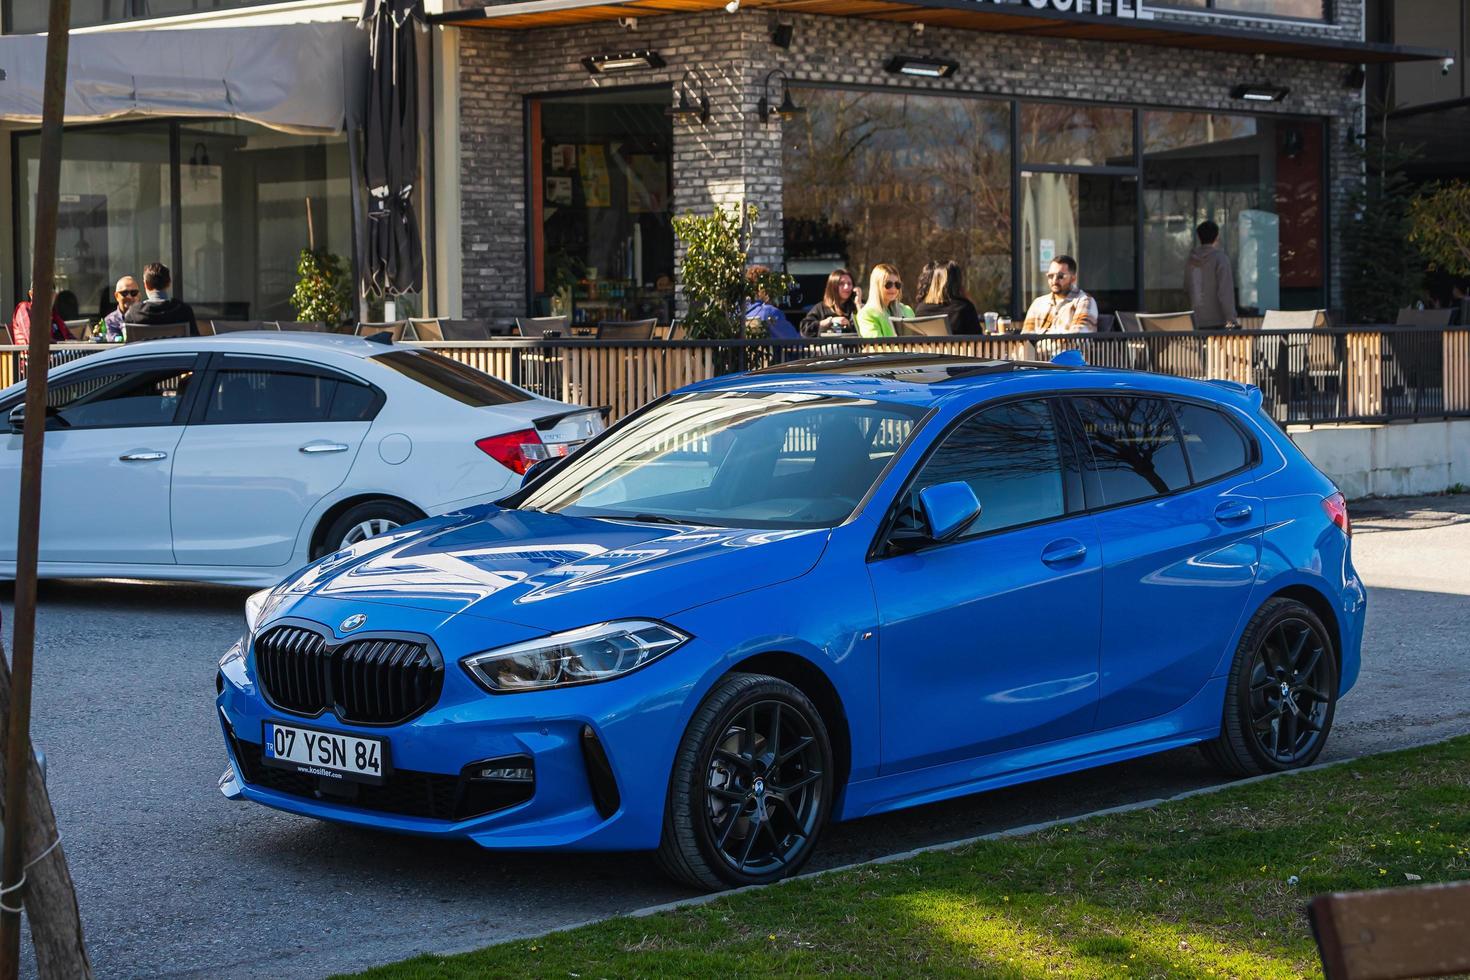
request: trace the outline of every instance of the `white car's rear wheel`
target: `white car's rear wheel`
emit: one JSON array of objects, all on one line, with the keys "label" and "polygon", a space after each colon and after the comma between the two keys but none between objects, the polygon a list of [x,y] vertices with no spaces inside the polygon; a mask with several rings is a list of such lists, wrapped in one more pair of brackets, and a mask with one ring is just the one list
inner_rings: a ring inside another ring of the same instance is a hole
[{"label": "white car's rear wheel", "polygon": [[338,550],[347,548],[362,541],[392,531],[403,525],[422,519],[423,515],[413,508],[398,501],[383,499],[363,502],[350,508],[335,519],[322,537],[319,552],[313,558]]}]

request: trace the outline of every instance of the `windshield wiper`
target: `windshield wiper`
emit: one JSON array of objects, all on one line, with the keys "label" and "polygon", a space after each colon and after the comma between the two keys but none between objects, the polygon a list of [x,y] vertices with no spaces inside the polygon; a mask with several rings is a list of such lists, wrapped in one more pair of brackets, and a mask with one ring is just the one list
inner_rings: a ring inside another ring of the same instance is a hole
[{"label": "windshield wiper", "polygon": [[582,515],[600,519],[623,520],[632,522],[670,525],[707,527],[712,525],[702,524],[696,521],[664,515],[647,513],[629,514],[607,513],[603,514]]}]

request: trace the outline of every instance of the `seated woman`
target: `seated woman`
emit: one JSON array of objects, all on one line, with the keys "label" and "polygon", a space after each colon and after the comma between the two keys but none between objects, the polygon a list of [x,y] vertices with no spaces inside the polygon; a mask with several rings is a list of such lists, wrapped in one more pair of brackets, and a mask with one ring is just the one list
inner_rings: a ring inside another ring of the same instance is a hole
[{"label": "seated woman", "polygon": [[800,334],[809,337],[815,337],[823,333],[854,331],[858,308],[861,298],[861,290],[855,286],[851,273],[843,267],[830,272],[822,300],[812,306],[800,323]]},{"label": "seated woman", "polygon": [[874,267],[870,276],[870,287],[869,294],[857,317],[859,334],[864,337],[894,337],[896,333],[890,318],[894,316],[913,317],[915,312],[901,301],[903,283],[899,271],[892,265],[880,263]]},{"label": "seated woman", "polygon": [[949,334],[982,334],[979,316],[973,304],[965,295],[963,285],[963,268],[956,262],[952,260],[938,266],[934,274],[927,294],[921,297],[916,309],[916,316],[945,315]]},{"label": "seated woman", "polygon": [[762,265],[754,265],[747,268],[746,275],[748,282],[756,284],[755,299],[750,300],[744,312],[744,317],[747,322],[754,320],[759,321],[765,328],[770,337],[776,339],[799,339],[800,335],[796,329],[786,318],[782,311],[770,302],[771,298],[764,287],[759,285],[762,277],[770,273],[770,267]]}]

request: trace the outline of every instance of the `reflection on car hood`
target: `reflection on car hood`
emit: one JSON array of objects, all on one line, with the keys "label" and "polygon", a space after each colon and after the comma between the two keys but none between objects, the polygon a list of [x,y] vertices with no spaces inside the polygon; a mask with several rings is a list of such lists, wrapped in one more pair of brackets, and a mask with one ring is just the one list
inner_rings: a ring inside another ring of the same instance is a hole
[{"label": "reflection on car hood", "polygon": [[485,507],[430,520],[359,544],[320,561],[280,588],[272,615],[286,613],[296,600],[312,596],[405,606],[445,614],[463,613],[553,631],[626,616],[664,617],[690,607],[798,577],[815,565],[830,534],[825,530],[766,530],[680,527]]}]

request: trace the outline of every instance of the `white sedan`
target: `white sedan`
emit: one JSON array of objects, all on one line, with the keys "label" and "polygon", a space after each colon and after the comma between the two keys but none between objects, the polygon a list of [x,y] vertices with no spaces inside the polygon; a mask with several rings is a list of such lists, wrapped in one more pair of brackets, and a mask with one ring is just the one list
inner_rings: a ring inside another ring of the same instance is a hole
[{"label": "white sedan", "polygon": [[[39,574],[43,577],[120,577],[269,585],[314,558],[412,521],[496,499],[518,486],[525,469],[539,460],[563,455],[604,428],[599,410],[546,399],[430,351],[335,335],[240,333],[213,337],[152,341],[99,352],[53,370],[50,374],[43,479]],[[0,391],[0,415],[10,427],[0,450],[0,578],[14,578],[24,398],[24,383]]]}]

